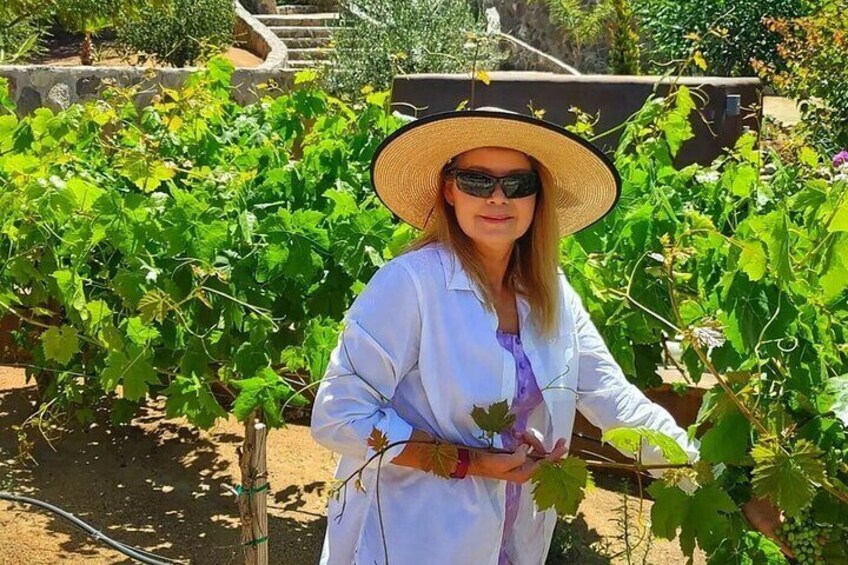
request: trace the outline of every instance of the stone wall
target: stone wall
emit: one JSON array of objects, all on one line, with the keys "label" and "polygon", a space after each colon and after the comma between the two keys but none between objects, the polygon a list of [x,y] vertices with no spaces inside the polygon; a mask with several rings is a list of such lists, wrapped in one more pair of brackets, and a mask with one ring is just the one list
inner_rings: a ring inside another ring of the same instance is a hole
[{"label": "stone wall", "polygon": [[260,57],[265,61],[257,69],[264,70],[278,69],[287,65],[287,48],[277,35],[270,30],[261,22],[252,15],[249,10],[245,8],[239,0],[235,0],[236,15],[233,33],[235,42],[252,53]]},{"label": "stone wall", "polygon": [[544,0],[536,0],[530,3],[526,0],[469,0],[482,9],[493,7],[497,10],[500,16],[502,31],[515,37],[575,68],[582,73],[607,73],[606,47],[603,42],[593,45],[584,45],[578,54],[566,40],[563,34],[551,20],[550,13]]},{"label": "stone wall", "polygon": [[[157,84],[169,88],[178,88],[190,74],[196,71],[196,67],[179,68],[118,66],[114,67],[33,65],[0,65],[0,77],[8,78],[10,95],[15,102],[17,112],[22,116],[41,106],[59,110],[78,102],[98,97],[101,90],[109,85],[124,86],[140,84],[140,93],[135,101],[140,106],[146,105],[158,91]],[[241,104],[258,100],[257,85],[273,80],[281,89],[289,89],[293,81],[294,71],[284,69],[287,60],[286,47],[276,36],[236,2],[236,21],[233,34],[238,44],[265,59],[258,67],[236,69],[232,78],[233,88],[232,97]]]},{"label": "stone wall", "polygon": [[[40,107],[47,107],[56,111],[82,101],[98,98],[100,91],[109,86],[122,86],[139,85],[139,93],[136,98],[137,107],[147,106],[159,91],[159,86],[177,90],[196,68],[90,67],[77,66],[53,67],[46,65],[0,66],[0,75],[9,81],[10,94],[16,105],[18,115],[25,115]],[[235,70],[232,79],[232,98],[243,105],[261,99],[256,86],[273,80],[281,90],[289,90],[293,84],[294,71],[285,69],[268,70],[240,68]]]}]

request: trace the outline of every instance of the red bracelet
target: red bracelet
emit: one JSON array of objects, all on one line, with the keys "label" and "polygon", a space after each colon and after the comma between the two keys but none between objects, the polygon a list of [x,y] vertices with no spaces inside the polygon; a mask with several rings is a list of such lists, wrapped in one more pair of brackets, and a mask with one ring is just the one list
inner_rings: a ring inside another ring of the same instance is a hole
[{"label": "red bracelet", "polygon": [[467,475],[470,461],[470,451],[466,448],[457,448],[458,462],[456,468],[450,475],[451,478],[462,479]]}]

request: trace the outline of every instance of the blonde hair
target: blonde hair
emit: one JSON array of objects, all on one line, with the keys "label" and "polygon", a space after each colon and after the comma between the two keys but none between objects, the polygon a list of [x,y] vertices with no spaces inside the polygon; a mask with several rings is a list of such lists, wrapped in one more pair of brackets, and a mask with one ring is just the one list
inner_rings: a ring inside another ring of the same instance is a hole
[{"label": "blonde hair", "polygon": [[[554,207],[545,196],[544,181],[550,178],[543,166],[530,156],[534,169],[540,174],[543,186],[537,194],[533,219],[527,231],[515,242],[504,279],[504,284],[507,289],[526,298],[530,306],[530,319],[542,335],[552,336],[557,328],[560,306],[558,276],[559,237],[557,218]],[[439,192],[423,232],[407,245],[403,253],[411,252],[434,242],[443,244],[458,257],[465,271],[482,292],[486,307],[495,312],[493,296],[485,278],[482,262],[470,237],[464,232],[459,224],[453,207],[447,205],[443,190],[445,177],[443,168]]]}]

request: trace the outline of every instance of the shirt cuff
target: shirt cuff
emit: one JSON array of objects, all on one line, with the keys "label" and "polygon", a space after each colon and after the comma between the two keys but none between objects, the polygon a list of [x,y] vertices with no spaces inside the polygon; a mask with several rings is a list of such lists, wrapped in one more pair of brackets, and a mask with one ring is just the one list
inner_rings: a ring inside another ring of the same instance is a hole
[{"label": "shirt cuff", "polygon": [[[384,415],[374,427],[385,435],[388,445],[404,441],[409,440],[413,432],[413,427],[397,414],[393,408],[384,408],[379,411]],[[383,457],[383,462],[389,462],[400,454],[405,448],[407,444],[403,444],[392,447],[384,452]],[[366,461],[378,453],[372,446],[368,445],[366,456]],[[376,458],[373,463],[378,462],[380,458]]]}]

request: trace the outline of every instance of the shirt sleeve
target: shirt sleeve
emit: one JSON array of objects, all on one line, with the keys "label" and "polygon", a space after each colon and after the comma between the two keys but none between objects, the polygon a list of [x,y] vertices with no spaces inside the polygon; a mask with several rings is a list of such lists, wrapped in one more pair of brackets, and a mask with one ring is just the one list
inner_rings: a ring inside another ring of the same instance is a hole
[{"label": "shirt sleeve", "polygon": [[[312,413],[311,433],[315,441],[338,453],[363,460],[370,458],[376,452],[367,444],[374,428],[386,435],[389,444],[410,439],[413,427],[400,417],[389,404],[400,381],[417,364],[421,329],[418,287],[406,267],[394,259],[381,267],[354,301],[345,316],[343,329],[331,354],[328,366],[317,391]],[[404,444],[386,451],[384,461],[389,461],[403,450]]]},{"label": "shirt sleeve", "polygon": [[[627,380],[622,370],[613,357],[583,305],[582,301],[562,274],[565,303],[572,313],[577,334],[579,360],[577,409],[594,425],[604,431],[618,427],[644,427],[661,432],[675,440],[689,456],[690,462],[698,461],[699,453],[697,443],[689,440],[688,435],[665,409],[650,400],[634,385]],[[651,446],[644,446],[641,455],[643,464],[662,464],[667,462],[659,449]],[[661,471],[652,474],[661,475]]]}]

